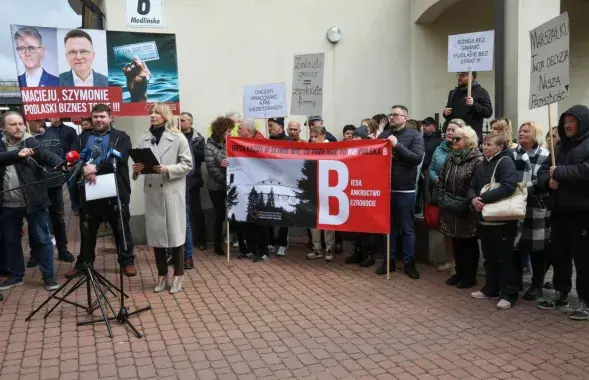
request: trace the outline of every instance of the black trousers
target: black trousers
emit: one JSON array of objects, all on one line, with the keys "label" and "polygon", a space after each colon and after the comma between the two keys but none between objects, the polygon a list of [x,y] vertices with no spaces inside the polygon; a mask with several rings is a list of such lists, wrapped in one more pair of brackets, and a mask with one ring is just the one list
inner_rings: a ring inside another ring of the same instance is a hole
[{"label": "black trousers", "polygon": [[486,295],[492,297],[499,296],[513,304],[518,299],[519,283],[516,272],[513,255],[513,245],[517,231],[517,224],[514,222],[509,222],[499,225],[488,225],[478,224],[478,231],[484,258],[485,278],[485,284],[481,290]]},{"label": "black trousers", "polygon": [[201,187],[191,189],[190,194],[190,205],[192,220],[192,227],[193,245],[206,245],[207,241],[207,229],[204,211],[202,207],[201,192]]},{"label": "black trousers", "polygon": [[476,284],[476,278],[478,270],[478,265],[480,257],[480,251],[477,237],[467,238],[454,238],[453,240],[453,254],[455,262],[456,276],[459,281],[465,281],[473,285]]},{"label": "black trousers", "polygon": [[95,258],[95,253],[97,234],[99,227],[105,217],[112,229],[117,249],[119,264],[123,267],[134,263],[133,247],[134,248],[129,224],[130,214],[128,205],[124,204],[122,206],[123,225],[127,246],[126,250],[123,249],[123,240],[119,223],[119,213],[116,209],[116,200],[112,199],[102,199],[94,201],[86,202],[82,205],[80,212],[80,223],[81,241],[80,254],[75,265],[79,269],[83,269],[85,263],[93,265]]},{"label": "black trousers", "polygon": [[243,222],[233,222],[230,227],[232,231],[235,231],[237,236],[239,249],[240,253],[247,253],[251,252],[251,248],[249,246],[249,239],[247,244],[246,242],[246,238],[248,230],[247,227],[247,223]]},{"label": "black trousers", "polygon": [[[530,258],[532,269],[532,281],[531,288],[542,288],[544,283],[545,275],[549,267],[549,250],[542,250],[530,253]],[[526,252],[517,250],[514,250],[514,264],[516,268],[516,274],[519,282],[519,287],[523,288],[523,270],[522,259]]]},{"label": "black trousers", "polygon": [[246,238],[247,242],[247,246],[250,252],[259,257],[263,256],[268,254],[268,230],[266,226],[263,226],[252,223],[245,223]]},{"label": "black trousers", "polygon": [[557,215],[553,215],[552,220],[551,240],[552,246],[552,263],[554,270],[553,283],[556,290],[567,294],[571,291],[572,285],[572,261],[574,262],[576,271],[576,288],[579,299],[589,303],[589,221],[586,215],[582,216],[578,215],[569,215],[563,216]]},{"label": "black trousers", "polygon": [[[174,269],[174,276],[180,276],[184,275],[184,244],[183,246],[171,248],[172,262]],[[167,253],[167,248],[154,248],[154,253],[156,261],[156,265],[158,270],[158,276],[166,276],[168,272]]]},{"label": "black trousers", "polygon": [[341,245],[343,244],[343,239],[342,232],[340,231],[335,231],[335,243]]},{"label": "black trousers", "polygon": [[270,226],[267,228],[269,245],[276,246],[280,246],[284,247],[288,246],[288,227],[279,227],[277,236],[274,233],[274,227]]},{"label": "black trousers", "polygon": [[226,192],[223,190],[209,190],[209,194],[215,213],[215,219],[213,228],[214,234],[213,240],[214,242],[214,248],[216,252],[221,252],[223,249],[223,243],[222,239],[223,225],[226,219]]}]

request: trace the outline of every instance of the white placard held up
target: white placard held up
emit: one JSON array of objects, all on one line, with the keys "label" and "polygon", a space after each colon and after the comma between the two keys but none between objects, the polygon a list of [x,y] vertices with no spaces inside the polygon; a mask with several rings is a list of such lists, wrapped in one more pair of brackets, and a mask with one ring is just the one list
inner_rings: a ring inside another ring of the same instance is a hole
[{"label": "white placard held up", "polygon": [[493,67],[494,41],[494,31],[485,31],[472,33],[448,36],[448,72],[452,72],[456,73],[460,72],[479,71],[491,71]]},{"label": "white placard held up", "polygon": [[283,117],[288,116],[286,101],[286,87],[285,83],[274,83],[276,84],[253,85],[246,86],[244,89],[243,100],[244,114],[246,118],[263,119],[277,117]]},{"label": "white placard held up", "polygon": [[323,83],[325,56],[324,52],[317,54],[298,55],[294,56],[293,75],[291,105],[291,114],[307,116],[312,115],[322,115],[323,89]]},{"label": "white placard held up", "polygon": [[96,200],[100,199],[116,197],[117,195],[117,191],[115,177],[115,173],[110,173],[96,176],[96,183],[94,184],[85,183],[85,195],[86,201]]},{"label": "white placard held up", "polygon": [[126,25],[129,27],[135,27],[140,28],[144,27],[153,28],[164,28],[163,9],[163,0],[126,0]]},{"label": "white placard held up", "polygon": [[563,100],[568,97],[569,83],[569,65],[570,27],[568,13],[566,12],[530,31],[531,61],[531,73],[530,88],[529,109],[533,109]]}]

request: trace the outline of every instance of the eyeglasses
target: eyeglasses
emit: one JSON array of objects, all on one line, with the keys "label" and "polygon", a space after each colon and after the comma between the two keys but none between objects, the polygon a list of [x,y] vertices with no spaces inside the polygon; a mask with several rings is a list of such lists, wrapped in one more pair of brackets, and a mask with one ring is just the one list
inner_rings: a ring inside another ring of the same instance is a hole
[{"label": "eyeglasses", "polygon": [[17,47],[16,50],[18,53],[23,54],[26,52],[31,53],[31,54],[36,53],[37,50],[42,48],[42,46],[20,46],[22,47]]},{"label": "eyeglasses", "polygon": [[458,78],[463,77],[467,77],[468,75],[468,73],[457,73],[456,76]]},{"label": "eyeglasses", "polygon": [[452,139],[454,143],[457,143],[461,141],[462,139],[462,137],[455,137]]},{"label": "eyeglasses", "polygon": [[71,50],[66,53],[69,58],[73,58],[75,57],[79,54],[83,57],[87,57],[92,54],[92,52],[88,50],[81,50],[79,51],[75,50]]},{"label": "eyeglasses", "polygon": [[401,117],[405,117],[408,115],[393,113],[388,116],[392,118]]}]

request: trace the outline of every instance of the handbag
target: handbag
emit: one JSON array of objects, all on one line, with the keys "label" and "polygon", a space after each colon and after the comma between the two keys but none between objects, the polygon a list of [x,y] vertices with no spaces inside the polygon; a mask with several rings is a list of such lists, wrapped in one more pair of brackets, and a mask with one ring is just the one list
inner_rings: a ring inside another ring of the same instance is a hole
[{"label": "handbag", "polygon": [[[482,210],[482,216],[485,221],[502,221],[525,220],[528,193],[526,183],[518,183],[514,193],[510,196],[494,203],[486,204],[485,205]],[[503,157],[496,163],[490,183],[484,186],[481,190],[481,195],[488,191],[496,189],[501,185],[495,181],[495,174],[497,167],[502,159],[508,157]]]},{"label": "handbag", "polygon": [[430,227],[430,228],[437,229],[439,225],[440,214],[440,210],[438,206],[426,202],[425,205],[424,214],[424,218],[426,225]]}]

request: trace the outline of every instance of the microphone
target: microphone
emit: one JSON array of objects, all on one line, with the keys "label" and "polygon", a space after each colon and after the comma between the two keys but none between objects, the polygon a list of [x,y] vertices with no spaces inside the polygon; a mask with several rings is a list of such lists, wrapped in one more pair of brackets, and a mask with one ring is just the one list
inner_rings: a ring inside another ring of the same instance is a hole
[{"label": "microphone", "polygon": [[80,171],[85,165],[90,163],[101,156],[102,152],[100,148],[96,146],[93,146],[89,149],[85,149],[81,151],[80,157],[73,169],[69,180],[67,185],[71,186],[77,177]]},{"label": "microphone", "polygon": [[77,162],[80,158],[80,154],[76,151],[71,151],[66,154],[65,158],[68,163],[73,164]]}]

